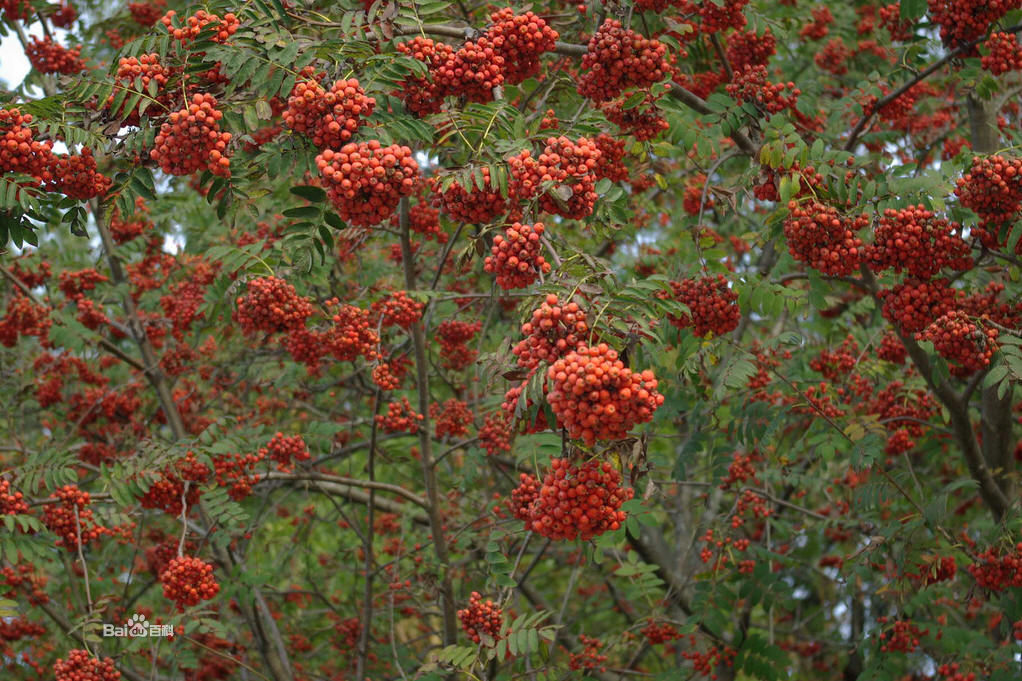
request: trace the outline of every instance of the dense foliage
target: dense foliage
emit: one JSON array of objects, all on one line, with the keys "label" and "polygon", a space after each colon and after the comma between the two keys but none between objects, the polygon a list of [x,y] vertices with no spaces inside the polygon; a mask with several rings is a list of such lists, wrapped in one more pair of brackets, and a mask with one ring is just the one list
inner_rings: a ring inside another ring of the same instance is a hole
[{"label": "dense foliage", "polygon": [[252,0],[191,6],[177,0],[2,0],[3,48],[24,49],[33,71],[0,99],[0,604],[3,678],[65,681],[489,679],[746,679],[1009,680],[1022,675],[1022,550],[1018,482],[1022,437],[1022,1],[625,0],[502,6],[470,0]]}]

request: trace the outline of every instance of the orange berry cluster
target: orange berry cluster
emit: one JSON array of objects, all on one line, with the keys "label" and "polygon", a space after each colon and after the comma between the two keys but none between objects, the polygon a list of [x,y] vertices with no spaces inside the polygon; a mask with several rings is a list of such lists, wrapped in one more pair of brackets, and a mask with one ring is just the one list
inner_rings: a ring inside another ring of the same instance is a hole
[{"label": "orange berry cluster", "polygon": [[316,163],[327,187],[328,196],[341,218],[352,225],[366,227],[377,225],[391,216],[402,197],[410,196],[415,192],[419,179],[419,169],[408,147],[399,145],[382,146],[377,139],[361,143],[348,143],[337,151],[326,149],[316,157]]},{"label": "orange berry cluster", "polygon": [[492,600],[482,601],[482,596],[477,592],[472,592],[469,601],[468,607],[457,612],[458,617],[466,634],[474,643],[479,644],[483,634],[489,637],[495,642],[501,639],[500,632],[502,620],[502,610],[495,605]]},{"label": "orange berry cluster", "polygon": [[984,45],[989,54],[982,56],[981,67],[997,76],[1007,72],[1022,70],[1022,44],[1019,43],[1017,35],[1000,32],[993,32]]},{"label": "orange berry cluster", "polygon": [[580,634],[579,641],[582,646],[581,652],[570,653],[569,660],[569,667],[573,670],[577,670],[598,671],[602,673],[606,672],[606,668],[605,664],[609,656],[599,653],[604,644],[599,639]]},{"label": "orange berry cluster", "polygon": [[477,351],[466,346],[482,328],[482,322],[478,321],[469,323],[455,320],[446,320],[437,327],[436,336],[441,348],[441,355],[444,367],[457,371],[463,369],[476,360]]},{"label": "orange berry cluster", "polygon": [[84,147],[78,155],[73,154],[55,157],[52,167],[53,183],[51,190],[79,200],[87,200],[105,194],[112,184],[111,180],[97,171],[97,164],[90,148]]},{"label": "orange berry cluster", "polygon": [[17,492],[11,493],[11,487],[10,482],[6,479],[0,477],[0,515],[24,515],[29,513],[29,507],[21,492]]},{"label": "orange berry cluster", "polygon": [[[999,20],[1010,11],[1022,7],[1022,0],[928,0],[929,16],[933,23],[939,25],[941,38],[945,45],[951,48],[956,48],[982,37],[993,23]],[[964,56],[975,56],[975,48],[965,52]]]},{"label": "orange berry cluster", "polygon": [[478,439],[481,447],[486,450],[488,455],[494,456],[511,450],[510,435],[510,425],[506,413],[496,411],[485,415],[483,424],[478,430]]},{"label": "orange berry cluster", "polygon": [[[501,407],[510,425],[519,427],[528,417],[528,411],[534,408],[536,404],[531,395],[521,406],[521,410],[516,418],[516,413],[519,409],[523,391],[529,380],[535,374],[535,369],[529,373],[528,377],[519,384],[509,389],[506,393]],[[550,429],[544,410],[540,409],[536,411],[534,419],[530,422],[524,424],[524,433],[539,433]],[[544,395],[547,393],[544,385]]]},{"label": "orange berry cluster", "polygon": [[[435,239],[440,244],[446,244],[450,237],[441,227],[439,217],[441,211],[422,200],[420,200],[409,208],[409,228],[412,232],[423,235],[428,240]],[[400,223],[396,214],[391,219],[392,226],[398,227]]]},{"label": "orange berry cluster", "polygon": [[207,29],[213,29],[217,31],[209,38],[215,42],[223,44],[232,35],[240,28],[240,21],[234,13],[228,13],[222,18],[217,15],[201,10],[186,19],[184,27],[176,27],[172,24],[177,12],[169,10],[160,20],[172,36],[183,45],[192,42],[202,32]]},{"label": "orange berry cluster", "polygon": [[467,191],[456,181],[451,183],[446,190],[441,191],[441,182],[436,178],[431,179],[431,187],[433,194],[433,205],[441,209],[453,220],[475,225],[488,223],[508,210],[507,201],[491,181],[489,168],[483,166],[480,170],[484,181],[482,189],[473,181]]},{"label": "orange berry cluster", "polygon": [[1011,159],[998,155],[974,158],[970,170],[961,178],[957,180],[955,193],[963,206],[970,209],[979,215],[981,227],[992,226],[996,229],[999,225],[1013,222],[1022,206],[1022,158]]},{"label": "orange berry cluster", "polygon": [[792,200],[789,204],[790,215],[784,221],[783,228],[791,255],[797,260],[806,264],[824,274],[836,276],[848,276],[856,270],[864,250],[863,243],[854,232],[869,224],[868,218],[864,215],[849,219],[839,215],[835,208],[813,201],[801,206]]},{"label": "orange berry cluster", "polygon": [[79,649],[70,650],[66,659],[57,659],[53,666],[54,681],[120,681],[121,673],[115,668],[114,661],[110,658],[98,659],[85,650]]},{"label": "orange berry cluster", "polygon": [[496,275],[496,283],[504,290],[529,287],[541,275],[551,272],[551,266],[540,253],[542,246],[540,240],[544,231],[544,226],[541,222],[530,226],[516,222],[504,229],[504,235],[495,235],[491,251],[492,255],[485,258],[484,265],[485,271]]},{"label": "orange berry cluster", "polygon": [[33,117],[29,114],[22,115],[19,109],[0,109],[0,148],[0,173],[15,173],[33,176],[37,184],[51,180],[52,150],[52,141],[36,141],[30,127]]},{"label": "orange berry cluster", "polygon": [[913,333],[921,331],[937,318],[954,309],[956,301],[959,296],[957,291],[950,287],[947,279],[940,278],[929,281],[917,281],[909,280],[890,289],[880,291],[878,295],[883,302],[882,313],[887,320],[899,326],[901,330],[907,333]]},{"label": "orange berry cluster", "polygon": [[[543,211],[571,219],[582,219],[592,214],[598,196],[595,191],[596,178],[595,171],[600,159],[600,150],[594,142],[582,136],[574,143],[565,136],[548,138],[543,153],[534,159],[528,149],[509,160],[512,182],[511,191],[518,199],[529,200],[539,195],[539,207]],[[550,183],[554,186],[545,192],[544,187]]]},{"label": "orange berry cluster", "polygon": [[626,99],[616,100],[601,107],[607,119],[619,127],[621,134],[633,135],[637,141],[647,141],[653,139],[670,127],[668,122],[660,114],[660,110],[655,103],[658,98],[650,94],[637,106],[625,108]]},{"label": "orange berry cluster", "polygon": [[407,329],[417,322],[421,317],[424,304],[410,298],[405,291],[397,291],[380,301],[374,302],[371,307],[373,315],[377,317],[382,327],[396,326]]},{"label": "orange berry cluster", "polygon": [[[333,328],[327,332],[326,340],[328,352],[339,361],[354,361],[359,355],[371,360],[376,358],[380,339],[370,326],[371,312],[351,305],[342,305],[332,316]],[[335,300],[328,301],[328,306],[332,307],[337,304]]]},{"label": "orange berry cluster", "polygon": [[[412,77],[405,81],[401,90],[405,107],[411,113],[421,116],[439,112],[442,107],[444,93],[438,84],[428,76]],[[431,72],[453,57],[454,51],[448,44],[436,42],[426,37],[416,37],[409,41],[397,44],[396,49],[400,52],[426,64]]]},{"label": "orange berry cluster", "polygon": [[357,79],[335,81],[328,92],[318,82],[311,80],[298,82],[294,87],[287,103],[287,108],[283,113],[283,122],[291,129],[310,137],[315,145],[320,148],[338,149],[350,140],[365,118],[372,115],[376,102],[374,98],[366,96]]},{"label": "orange berry cluster", "polygon": [[736,31],[728,36],[727,41],[726,55],[729,63],[734,70],[743,70],[745,66],[767,65],[770,59],[776,52],[776,39],[768,29],[761,35],[757,35],[755,31]]},{"label": "orange berry cluster", "polygon": [[196,557],[182,556],[173,559],[159,576],[163,589],[164,597],[176,603],[179,610],[196,605],[203,600],[208,600],[215,597],[220,588],[213,575],[213,566]]},{"label": "orange berry cluster", "polygon": [[[919,647],[921,638],[929,633],[927,629],[921,629],[909,620],[895,620],[890,629],[882,631],[878,637],[881,642],[880,648],[881,652],[896,652],[911,653]],[[889,618],[882,616],[877,619],[883,625],[888,624]]]},{"label": "orange berry cluster", "polygon": [[996,591],[1001,591],[1014,587],[1022,587],[1022,542],[1016,544],[1014,553],[1005,554],[992,547],[977,556],[975,562],[967,568],[980,587]]},{"label": "orange berry cluster", "polygon": [[633,497],[633,489],[620,487],[621,475],[610,463],[591,460],[577,466],[565,459],[553,459],[540,487],[531,476],[522,474],[520,488],[512,492],[512,505],[516,518],[524,520],[526,528],[552,539],[574,540],[578,538],[587,541],[608,531],[618,530],[628,514],[620,509],[621,505]]},{"label": "orange berry cluster", "polygon": [[[118,66],[115,77],[123,86],[135,90],[137,81],[138,85],[137,90],[150,96],[150,84],[155,82],[156,92],[155,99],[161,106],[168,106],[170,102],[170,97],[168,93],[164,92],[164,88],[173,74],[173,70],[160,64],[160,55],[156,53],[143,54],[138,57],[123,57],[119,59]],[[126,125],[139,125],[139,115],[138,111],[140,102],[130,110],[126,109],[128,98],[125,98],[120,111],[110,113],[114,116],[120,117]],[[113,105],[115,95],[111,94],[105,103],[108,108]]]},{"label": "orange berry cluster", "polygon": [[248,281],[246,295],[237,298],[236,318],[246,333],[263,332],[268,333],[285,332],[303,328],[307,319],[313,314],[313,309],[308,300],[298,295],[294,287],[279,277],[262,277]]},{"label": "orange berry cluster", "polygon": [[374,383],[382,390],[396,390],[400,388],[403,379],[407,372],[407,365],[398,360],[390,362],[381,362],[374,367],[371,376]]},{"label": "orange berry cluster", "polygon": [[715,336],[721,336],[737,328],[741,317],[741,313],[737,304],[738,295],[728,285],[728,281],[722,274],[670,282],[674,299],[686,305],[690,313],[679,316],[668,316],[668,321],[679,329],[692,328],[694,335],[698,337],[704,337],[711,333]]},{"label": "orange berry cluster", "polygon": [[920,205],[898,210],[887,209],[874,226],[874,241],[866,250],[866,256],[872,267],[878,270],[892,268],[897,272],[907,271],[912,276],[921,279],[929,279],[945,266],[959,271],[969,269],[972,264],[968,244],[959,236],[960,225],[935,216],[933,212]]},{"label": "orange berry cluster", "polygon": [[766,67],[762,65],[746,65],[740,71],[736,70],[732,82],[726,86],[727,93],[733,98],[738,101],[755,104],[771,114],[775,114],[788,109],[795,112],[797,101],[801,93],[800,89],[796,88],[793,82],[781,83],[772,83],[768,80]]},{"label": "orange berry cluster", "polygon": [[623,162],[626,152],[624,139],[616,139],[607,133],[601,133],[593,140],[600,152],[599,160],[594,172],[596,179],[608,179],[614,182],[625,182],[628,178],[628,171]]},{"label": "orange berry cluster", "polygon": [[230,173],[230,160],[226,152],[232,134],[219,131],[219,121],[224,115],[216,108],[217,100],[210,94],[195,94],[190,105],[184,109],[171,113],[163,124],[154,141],[155,148],[151,151],[151,158],[157,161],[164,172],[173,175],[189,175],[205,168],[215,175],[227,177]]},{"label": "orange berry cluster", "polygon": [[432,77],[441,97],[448,95],[461,96],[471,102],[485,103],[493,101],[493,88],[503,85],[505,60],[498,52],[492,40],[484,35],[476,41],[468,41],[447,59],[431,70]]},{"label": "orange berry cluster", "polygon": [[551,363],[581,346],[584,342],[589,332],[586,316],[577,303],[571,301],[561,306],[557,296],[549,293],[544,301],[532,314],[530,320],[522,325],[521,331],[525,338],[513,347],[512,351],[518,358],[518,365],[528,368],[537,368],[541,362]]},{"label": "orange berry cluster", "polygon": [[166,5],[166,0],[150,0],[142,2],[134,2],[128,3],[128,10],[135,22],[144,27],[148,27],[154,25],[160,20],[164,13]]},{"label": "orange berry cluster", "polygon": [[618,357],[618,353],[602,342],[596,347],[581,346],[554,362],[548,370],[547,378],[554,385],[547,398],[560,426],[566,429],[569,437],[582,439],[590,447],[598,439],[616,440],[626,438],[631,427],[651,420],[654,412],[664,401],[664,397],[656,391],[657,383],[652,371],[632,372]]},{"label": "orange berry cluster", "polygon": [[81,46],[69,49],[61,45],[48,36],[42,39],[33,36],[31,42],[25,46],[25,53],[33,68],[42,73],[68,75],[78,73],[86,69],[84,61],[80,58]]},{"label": "orange berry cluster", "polygon": [[424,416],[415,412],[412,408],[407,397],[403,397],[400,402],[388,402],[386,414],[376,414],[375,420],[380,429],[387,433],[406,432],[413,435],[418,432],[420,422],[424,420]]},{"label": "orange berry cluster", "polygon": [[295,461],[306,461],[310,459],[311,455],[305,441],[300,435],[284,436],[282,432],[277,432],[265,447],[259,450],[259,459],[268,457],[277,463],[277,470],[286,472],[293,470]]},{"label": "orange berry cluster", "polygon": [[540,67],[539,59],[543,53],[553,51],[559,36],[557,31],[548,26],[545,20],[530,11],[516,16],[513,9],[506,7],[490,15],[492,25],[486,33],[486,37],[492,42],[495,52],[503,58],[504,66],[504,80],[510,84],[518,84],[539,73]]},{"label": "orange berry cluster", "polygon": [[78,550],[80,535],[82,547],[90,543],[109,531],[105,528],[95,523],[93,510],[88,507],[91,501],[89,493],[82,491],[75,485],[67,485],[57,489],[54,495],[61,503],[47,505],[44,511],[43,522],[58,538],[55,544],[64,547],[73,552]]},{"label": "orange berry cluster", "polygon": [[936,352],[953,364],[950,368],[951,373],[958,376],[966,376],[982,370],[988,366],[997,347],[998,329],[991,327],[983,330],[975,323],[971,321],[968,314],[960,310],[954,310],[946,313],[937,319],[921,332],[916,334],[917,340],[927,340],[933,342]]},{"label": "orange berry cluster", "polygon": [[622,26],[621,22],[615,19],[606,19],[589,41],[587,51],[582,60],[581,68],[587,71],[579,78],[578,93],[595,102],[603,102],[613,99],[630,87],[639,88],[648,87],[664,79],[671,71],[666,59],[666,46],[655,39],[650,39]]},{"label": "orange berry cluster", "polygon": [[445,401],[442,406],[437,402],[432,403],[429,410],[430,418],[435,420],[434,434],[437,439],[442,439],[446,437],[454,437],[467,435],[469,426],[473,419],[472,413],[465,402],[452,398]]}]

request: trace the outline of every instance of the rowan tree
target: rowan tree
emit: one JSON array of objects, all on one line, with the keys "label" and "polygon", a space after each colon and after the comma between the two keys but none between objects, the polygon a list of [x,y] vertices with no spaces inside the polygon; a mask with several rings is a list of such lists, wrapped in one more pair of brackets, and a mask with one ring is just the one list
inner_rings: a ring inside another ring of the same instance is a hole
[{"label": "rowan tree", "polygon": [[[0,50],[23,50],[32,70],[0,94],[0,626],[3,678],[68,681],[488,679],[826,679],[1006,681],[1022,675],[1022,544],[1018,476],[1022,453],[1022,134],[1022,1],[608,0],[495,4],[441,0],[257,0],[190,5],[178,0],[6,0],[0,4]],[[112,636],[145,622],[160,636]]]}]

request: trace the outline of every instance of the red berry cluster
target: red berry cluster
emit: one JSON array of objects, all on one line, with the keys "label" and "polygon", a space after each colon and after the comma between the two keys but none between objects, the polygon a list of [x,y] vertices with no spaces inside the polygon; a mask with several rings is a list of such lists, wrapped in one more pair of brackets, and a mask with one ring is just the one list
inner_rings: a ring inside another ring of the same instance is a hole
[{"label": "red berry cluster", "polygon": [[67,658],[56,660],[53,669],[54,681],[120,681],[122,674],[115,668],[114,661],[110,658],[101,659],[92,656],[88,651],[80,649],[69,650]]},{"label": "red berry cluster", "polygon": [[651,619],[641,632],[650,645],[654,645],[663,644],[683,637],[674,626],[667,622],[658,623]]},{"label": "red berry cluster", "polygon": [[33,176],[36,180],[33,184],[51,181],[52,151],[52,142],[36,140],[30,126],[34,118],[29,114],[22,115],[18,109],[0,109],[0,173],[15,173]]},{"label": "red berry cluster", "polygon": [[178,609],[183,610],[187,607],[196,605],[203,600],[208,600],[215,597],[220,588],[213,575],[213,566],[196,557],[182,556],[173,559],[159,576],[163,589],[164,597],[176,603]]},{"label": "red berry cluster", "polygon": [[[359,355],[371,360],[378,356],[377,348],[380,339],[370,326],[371,312],[351,305],[342,305],[332,316],[333,327],[327,332],[325,340],[328,352],[339,361],[354,361]],[[337,300],[330,300],[327,306],[332,307],[337,304]]]},{"label": "red berry cluster", "polygon": [[710,334],[721,336],[737,328],[741,317],[741,313],[737,304],[738,295],[728,285],[728,281],[722,274],[670,282],[674,299],[686,305],[690,313],[679,316],[670,315],[667,320],[679,329],[692,328],[695,336],[704,337]]},{"label": "red berry cluster", "polygon": [[151,151],[151,158],[157,161],[164,172],[173,175],[189,175],[205,168],[215,175],[227,177],[230,173],[230,160],[227,154],[227,146],[231,139],[230,133],[220,131],[219,122],[224,114],[216,108],[217,100],[210,94],[195,94],[190,105],[184,109],[171,113],[163,124],[154,141],[155,148]]},{"label": "red berry cluster", "polygon": [[578,92],[583,96],[596,102],[603,102],[613,99],[630,87],[641,88],[648,87],[664,79],[670,72],[670,67],[666,60],[666,46],[655,39],[650,39],[622,26],[621,22],[615,19],[606,19],[589,42],[586,53],[582,60],[581,68],[587,71],[579,79]]},{"label": "red berry cluster", "polygon": [[918,564],[918,573],[907,573],[907,577],[926,586],[953,579],[957,572],[957,566],[954,557],[950,556],[941,557],[935,556],[922,563]]},{"label": "red berry cluster", "polygon": [[419,179],[419,168],[412,156],[412,150],[405,146],[395,145],[384,147],[376,140],[362,143],[348,143],[339,150],[326,149],[316,157],[316,163],[327,187],[327,193],[340,217],[352,225],[366,227],[377,225],[391,216],[402,197],[410,196],[415,192]]},{"label": "red berry cluster", "polygon": [[[409,230],[425,236],[427,240],[435,239],[440,244],[446,244],[450,237],[441,227],[439,217],[440,211],[421,199],[409,208]],[[399,221],[396,215],[391,218],[391,225],[397,227]]]},{"label": "red berry cluster", "polygon": [[[422,116],[439,112],[442,106],[444,94],[439,85],[429,76],[408,78],[403,84],[401,90],[406,109],[415,115]],[[448,44],[435,42],[431,39],[423,37],[416,37],[411,40],[397,45],[397,51],[426,64],[431,72],[453,56],[454,50]]]},{"label": "red berry cluster", "polygon": [[746,25],[747,21],[743,13],[745,6],[749,4],[749,0],[724,0],[717,2],[704,0],[697,8],[701,23],[699,27],[699,33],[709,34],[726,31],[728,28],[741,29]]},{"label": "red berry cluster", "polygon": [[[543,211],[571,219],[582,219],[592,214],[598,196],[595,191],[596,178],[595,171],[599,163],[600,151],[595,143],[583,137],[573,142],[565,137],[548,139],[543,153],[534,159],[528,149],[509,160],[512,182],[511,192],[518,198],[528,200],[539,195],[539,207]],[[550,183],[554,185],[547,190],[543,191]]]},{"label": "red berry cluster", "polygon": [[576,670],[598,671],[602,673],[606,672],[605,664],[609,656],[599,653],[603,646],[603,644],[599,639],[580,634],[579,641],[582,646],[581,651],[569,654],[569,669]]},{"label": "red berry cluster", "polygon": [[[999,20],[1010,11],[1022,7],[1022,0],[928,0],[929,14],[932,22],[940,26],[940,35],[945,45],[951,48],[956,48],[982,37],[993,23]],[[975,49],[968,51],[964,56],[975,56]]]},{"label": "red berry cluster", "polygon": [[282,279],[275,277],[262,277],[248,281],[246,295],[237,298],[236,318],[246,333],[252,333],[260,331],[267,333],[286,332],[303,328],[307,319],[313,314],[313,309],[308,300],[298,295],[294,287]]},{"label": "red berry cluster", "polygon": [[866,249],[866,256],[872,266],[878,270],[893,268],[896,272],[906,271],[915,278],[929,279],[945,266],[959,271],[969,269],[972,264],[968,244],[959,235],[960,225],[935,216],[933,212],[919,205],[897,210],[888,208],[874,225],[874,242]]},{"label": "red berry cluster", "polygon": [[768,80],[766,67],[762,65],[746,65],[740,70],[735,70],[732,82],[726,86],[727,93],[733,98],[739,101],[751,103],[759,106],[772,115],[788,109],[795,112],[797,101],[801,93],[800,89],[796,88],[793,82],[781,83],[772,83]]},{"label": "red berry cluster", "polygon": [[476,360],[477,350],[468,348],[467,344],[482,329],[482,322],[478,321],[470,323],[453,320],[446,320],[437,326],[437,339],[441,347],[441,354],[443,366],[456,371],[460,371]]},{"label": "red berry cluster", "polygon": [[822,40],[829,32],[829,27],[834,21],[834,17],[831,11],[828,7],[819,7],[811,10],[813,21],[803,27],[800,31],[799,36],[804,39],[815,41]]},{"label": "red berry cluster", "polygon": [[888,332],[882,338],[876,354],[880,359],[900,365],[905,363],[907,352],[903,344],[896,334]]},{"label": "red berry cluster", "polygon": [[457,612],[458,617],[466,634],[474,643],[479,644],[482,640],[482,636],[487,636],[495,642],[501,639],[500,632],[502,621],[502,610],[494,604],[492,600],[482,601],[482,596],[477,592],[472,592],[469,601],[468,607]]},{"label": "red berry cluster", "polygon": [[496,217],[506,212],[508,208],[507,201],[491,181],[489,168],[483,166],[480,170],[483,178],[483,187],[481,188],[473,181],[467,191],[456,181],[451,183],[446,190],[441,191],[441,181],[434,177],[430,182],[433,193],[433,205],[439,208],[453,220],[475,225],[489,223]]},{"label": "red berry cluster", "polygon": [[483,424],[478,430],[478,439],[481,447],[486,450],[488,455],[494,456],[511,450],[510,435],[510,425],[506,414],[500,411],[496,411],[485,415]]},{"label": "red berry cluster", "polygon": [[160,20],[164,13],[166,5],[166,0],[149,0],[141,2],[132,2],[128,3],[128,10],[135,22],[144,27],[148,27],[154,25]]},{"label": "red berry cluster", "polygon": [[[169,107],[170,97],[163,89],[174,73],[172,69],[161,64],[159,53],[150,53],[137,56],[119,58],[115,79],[124,87],[144,93],[148,97],[154,97],[159,107]],[[138,125],[140,100],[131,110],[126,108],[128,101],[133,98],[127,97],[122,103],[120,111],[110,113],[111,115],[122,119],[126,125]],[[106,101],[107,108],[112,107],[115,99],[115,94],[111,94]],[[152,94],[151,87],[156,87],[156,95]]]},{"label": "red berry cluster", "polygon": [[510,84],[519,84],[528,78],[538,74],[540,68],[539,59],[543,53],[553,51],[559,36],[558,32],[548,26],[545,20],[530,11],[516,16],[513,9],[506,7],[490,15],[492,26],[486,31],[486,37],[492,42],[495,52],[503,58],[504,74],[505,81]]},{"label": "red berry cluster", "polygon": [[381,300],[373,303],[371,307],[372,314],[377,318],[382,327],[397,326],[404,329],[408,329],[420,319],[424,304],[414,300],[407,295],[405,291],[397,291]]},{"label": "red berry cluster", "polygon": [[54,495],[60,503],[47,505],[43,515],[43,522],[58,538],[55,544],[64,547],[73,552],[78,550],[80,536],[82,547],[90,543],[109,531],[105,528],[95,523],[93,510],[88,507],[91,501],[89,493],[82,491],[75,485],[67,485],[57,489]]},{"label": "red berry cluster", "polygon": [[729,63],[734,70],[743,70],[745,66],[767,65],[770,59],[776,52],[776,40],[772,33],[767,28],[762,35],[757,35],[755,31],[736,31],[728,36],[726,54]]},{"label": "red berry cluster", "polygon": [[550,363],[576,349],[584,342],[589,332],[586,316],[577,303],[571,302],[561,305],[556,295],[548,294],[544,302],[532,314],[530,320],[522,325],[521,332],[526,337],[511,350],[518,358],[518,365],[531,369],[538,367],[541,362]]},{"label": "red berry cluster", "polygon": [[286,472],[293,470],[295,461],[306,461],[310,459],[311,455],[305,442],[301,435],[284,436],[281,432],[277,432],[265,447],[259,451],[259,458],[263,459],[268,457],[277,463],[277,470]]},{"label": "red berry cluster", "polygon": [[305,80],[295,84],[282,117],[286,126],[295,131],[307,135],[318,148],[338,149],[350,140],[353,134],[358,130],[364,119],[372,114],[376,103],[374,98],[366,96],[358,81],[353,79],[335,81],[328,92],[316,80]]},{"label": "red berry cluster", "polygon": [[896,2],[878,9],[878,15],[881,26],[887,29],[890,34],[892,40],[902,42],[909,40],[913,35],[913,28],[914,24],[912,21],[902,20],[900,2]]},{"label": "red berry cluster", "polygon": [[[946,681],[977,681],[976,673],[972,672],[966,673],[959,671],[960,667],[959,663],[941,664],[937,669],[938,675]],[[1021,640],[1019,622],[1015,624],[1015,634],[1014,636],[1016,640]]]},{"label": "red berry cluster", "polygon": [[[523,403],[521,398],[525,387],[536,371],[534,370],[529,373],[528,377],[519,384],[509,389],[506,393],[501,408],[512,426],[521,426],[524,422],[524,433],[539,433],[550,429],[545,412],[541,409],[536,410],[534,419],[530,422],[526,422],[529,411],[536,407],[536,403],[531,394]],[[543,389],[545,397],[546,391],[545,384]]]},{"label": "red berry cluster", "polygon": [[647,141],[653,139],[670,127],[666,119],[660,115],[660,109],[655,105],[658,98],[651,93],[636,106],[626,107],[627,99],[623,98],[606,104],[601,107],[607,119],[619,127],[621,134],[633,136],[637,141]]},{"label": "red berry cluster", "polygon": [[1017,35],[1000,32],[993,32],[984,44],[988,53],[982,57],[981,64],[983,69],[987,70],[997,76],[1007,72],[1022,70],[1022,44],[1019,43]]},{"label": "red berry cluster", "polygon": [[601,133],[593,140],[600,152],[599,160],[594,172],[596,179],[608,179],[614,182],[625,182],[628,178],[629,172],[623,162],[626,152],[625,147],[626,141],[622,139],[616,139],[607,133]]},{"label": "red berry cluster", "polygon": [[657,382],[651,370],[633,372],[619,359],[616,351],[602,343],[595,347],[581,346],[554,362],[548,370],[547,377],[554,385],[548,396],[548,401],[561,426],[567,430],[569,437],[582,439],[589,446],[599,439],[616,440],[626,438],[630,429],[636,425],[650,421],[654,412],[665,400],[656,390]]},{"label": "red berry cluster", "polygon": [[890,289],[880,291],[879,296],[883,302],[882,313],[887,320],[898,325],[903,332],[912,333],[921,331],[939,317],[954,309],[960,294],[956,289],[951,288],[947,279],[940,278],[929,281],[917,281],[909,280]]},{"label": "red berry cluster", "polygon": [[431,403],[429,411],[430,418],[435,420],[434,429],[434,435],[436,439],[452,438],[467,435],[469,426],[472,422],[474,416],[466,403],[454,398],[445,401],[442,406],[437,402]]},{"label": "red berry cluster", "polygon": [[992,547],[977,556],[976,561],[967,568],[980,587],[996,591],[1001,591],[1014,587],[1022,587],[1022,542],[1016,544],[1014,553],[1003,553],[999,550]]},{"label": "red berry cluster", "polygon": [[29,507],[21,492],[17,492],[11,493],[11,488],[10,481],[4,478],[0,478],[0,515],[25,515],[29,513]]},{"label": "red berry cluster", "polygon": [[471,102],[486,103],[494,100],[493,89],[504,84],[504,75],[505,59],[500,55],[493,41],[483,35],[476,41],[467,41],[447,59],[430,71],[440,98],[447,95],[460,96]]},{"label": "red berry cluster", "polygon": [[[880,648],[881,652],[896,652],[911,653],[919,647],[921,638],[929,633],[927,629],[921,629],[909,620],[895,620],[890,628],[881,632],[878,637],[881,642]],[[877,619],[883,625],[888,624],[889,618],[882,616]]]},{"label": "red berry cluster", "polygon": [[551,266],[540,253],[542,246],[540,240],[544,231],[544,226],[541,222],[530,226],[516,222],[504,229],[504,235],[495,235],[490,256],[486,257],[484,264],[484,270],[495,275],[498,286],[505,290],[528,287],[542,275],[551,272]]},{"label": "red berry cluster", "polygon": [[1009,159],[999,155],[974,158],[970,170],[957,181],[955,193],[963,206],[972,210],[979,215],[982,227],[992,226],[996,230],[1002,224],[1013,222],[1022,207],[1022,158]]},{"label": "red berry cluster", "polygon": [[609,462],[601,463],[594,459],[577,466],[565,459],[554,459],[540,487],[531,476],[523,476],[518,490],[512,491],[512,504],[516,516],[525,522],[526,528],[552,539],[574,540],[578,538],[587,541],[608,531],[618,530],[628,514],[620,509],[621,505],[633,497],[633,489],[620,487],[621,475]]},{"label": "red berry cluster", "polygon": [[169,10],[160,20],[174,39],[179,41],[183,46],[191,42],[202,32],[207,29],[213,29],[217,31],[209,38],[215,42],[223,44],[232,35],[240,28],[240,21],[234,13],[227,13],[223,17],[200,10],[185,20],[184,26],[176,27],[172,24],[177,12]]},{"label": "red berry cluster", "polygon": [[953,364],[950,368],[952,374],[960,376],[970,375],[987,367],[997,349],[998,330],[992,327],[983,329],[971,320],[965,311],[954,310],[946,313],[933,322],[921,332],[916,334],[916,339],[932,341],[937,353]]},{"label": "red berry cluster", "polygon": [[410,363],[406,356],[401,356],[389,362],[381,362],[373,369],[372,376],[373,382],[383,390],[395,390],[399,389],[405,376],[406,376]]},{"label": "red berry cluster", "polygon": [[92,152],[88,147],[84,147],[79,154],[72,154],[55,157],[52,167],[52,183],[51,190],[79,200],[87,200],[105,194],[112,184],[111,180],[97,171],[97,164]]},{"label": "red berry cluster", "polygon": [[387,414],[376,414],[375,420],[379,427],[386,433],[406,432],[412,434],[418,432],[420,422],[424,419],[423,415],[415,412],[412,408],[407,397],[403,397],[400,402],[392,402],[387,404]]},{"label": "red berry cluster", "polygon": [[81,46],[69,49],[57,43],[50,37],[40,38],[33,36],[31,42],[25,46],[25,53],[33,68],[42,73],[68,75],[78,73],[87,69],[84,61],[80,58]]},{"label": "red berry cluster", "polygon": [[814,201],[801,206],[793,201],[788,203],[790,213],[784,222],[783,229],[788,242],[789,251],[795,259],[806,264],[824,274],[836,276],[848,276],[856,270],[864,250],[862,241],[854,233],[870,223],[865,215],[850,219],[839,215],[835,208]]},{"label": "red berry cluster", "polygon": [[34,10],[30,0],[0,0],[0,16],[13,21],[20,21],[26,19]]},{"label": "red berry cluster", "polygon": [[846,46],[841,38],[831,38],[814,57],[815,64],[822,70],[838,76],[844,75],[848,70],[848,62],[853,55],[851,50]]}]

